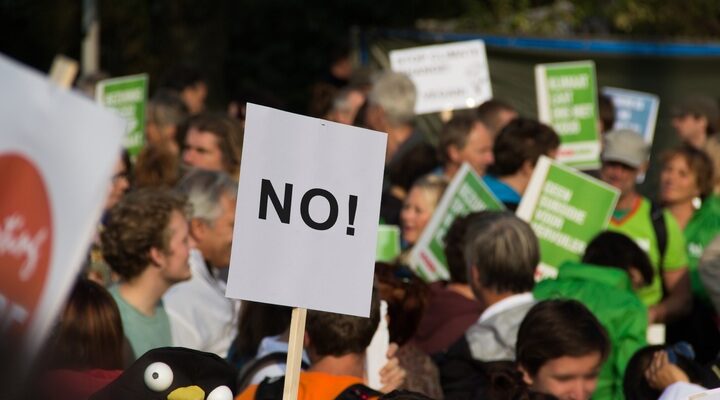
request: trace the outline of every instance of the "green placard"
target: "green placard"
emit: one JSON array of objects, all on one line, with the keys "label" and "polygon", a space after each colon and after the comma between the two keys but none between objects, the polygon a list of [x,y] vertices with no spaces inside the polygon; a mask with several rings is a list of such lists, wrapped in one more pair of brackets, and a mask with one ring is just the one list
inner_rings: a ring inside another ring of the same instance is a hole
[{"label": "green placard", "polygon": [[589,241],[600,232],[606,229],[619,195],[616,189],[594,178],[555,162],[546,157],[542,157],[537,165],[530,183],[517,210],[517,215],[530,223],[540,243],[541,257],[541,275],[554,275],[554,270],[565,261],[579,261]]},{"label": "green placard", "polygon": [[127,122],[127,130],[124,142],[124,146],[133,158],[140,152],[145,140],[145,118],[147,98],[148,78],[147,74],[135,75],[104,80],[98,83],[96,89],[96,100],[101,104],[109,108],[116,110]]},{"label": "green placard", "polygon": [[561,145],[557,159],[567,165],[583,169],[598,168],[600,147],[597,121],[598,117],[597,96],[597,89],[594,63],[590,61],[536,65],[535,70],[539,120],[552,126],[561,138]]},{"label": "green placard", "polygon": [[376,261],[391,262],[395,260],[401,253],[400,238],[400,228],[394,225],[379,225],[378,230],[376,253]]},{"label": "green placard", "polygon": [[494,197],[492,193],[468,164],[463,164],[446,190],[431,219],[414,247],[410,258],[411,266],[420,277],[429,282],[440,280],[446,280],[450,277],[444,252],[445,241],[444,243],[445,234],[456,217],[483,210],[504,210],[504,205]]}]

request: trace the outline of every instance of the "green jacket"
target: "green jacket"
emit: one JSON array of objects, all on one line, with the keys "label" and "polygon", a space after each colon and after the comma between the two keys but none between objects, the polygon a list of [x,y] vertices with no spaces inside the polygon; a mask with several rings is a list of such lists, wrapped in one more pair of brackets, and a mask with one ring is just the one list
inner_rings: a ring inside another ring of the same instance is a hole
[{"label": "green jacket", "polygon": [[720,198],[714,195],[705,199],[700,209],[695,212],[685,228],[684,233],[686,241],[689,265],[688,264],[693,294],[705,300],[709,299],[700,278],[698,268],[699,261],[705,248],[720,232]]},{"label": "green jacket", "polygon": [[540,281],[532,292],[538,300],[553,298],[571,298],[579,301],[591,310],[605,328],[612,345],[610,353],[600,372],[598,383],[592,399],[623,399],[623,378],[628,361],[637,350],[647,345],[646,334],[648,324],[647,309],[633,291],[629,276],[625,271],[616,268],[597,266],[575,262],[567,262],[560,266],[557,279]]}]

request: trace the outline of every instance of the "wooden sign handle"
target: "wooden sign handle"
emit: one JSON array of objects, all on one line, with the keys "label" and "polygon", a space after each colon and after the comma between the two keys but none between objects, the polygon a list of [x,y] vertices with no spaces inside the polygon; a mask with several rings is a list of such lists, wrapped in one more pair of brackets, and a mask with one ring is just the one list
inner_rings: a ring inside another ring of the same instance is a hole
[{"label": "wooden sign handle", "polygon": [[51,80],[61,87],[67,89],[71,88],[74,80],[78,72],[78,63],[75,61],[63,55],[57,55],[54,59],[49,75]]},{"label": "wooden sign handle", "polygon": [[297,400],[298,396],[299,378],[302,360],[302,356],[307,309],[303,308],[294,308],[292,311],[292,316],[289,335],[289,346],[286,364],[286,370],[283,395],[283,400]]}]

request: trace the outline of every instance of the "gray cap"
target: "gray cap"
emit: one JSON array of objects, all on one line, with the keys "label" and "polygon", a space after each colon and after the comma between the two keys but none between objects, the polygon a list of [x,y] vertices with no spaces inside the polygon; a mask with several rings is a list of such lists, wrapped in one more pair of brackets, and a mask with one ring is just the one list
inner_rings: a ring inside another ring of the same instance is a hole
[{"label": "gray cap", "polygon": [[611,131],[604,135],[604,144],[601,156],[602,161],[618,162],[634,168],[639,168],[648,159],[648,147],[641,135],[632,130],[626,129],[620,129]]},{"label": "gray cap", "polygon": [[720,112],[717,101],[710,97],[702,95],[693,95],[685,98],[673,106],[672,111],[673,117],[682,117],[686,115],[703,116],[708,120],[708,124],[712,127],[713,131],[717,128],[718,120],[720,117]]}]

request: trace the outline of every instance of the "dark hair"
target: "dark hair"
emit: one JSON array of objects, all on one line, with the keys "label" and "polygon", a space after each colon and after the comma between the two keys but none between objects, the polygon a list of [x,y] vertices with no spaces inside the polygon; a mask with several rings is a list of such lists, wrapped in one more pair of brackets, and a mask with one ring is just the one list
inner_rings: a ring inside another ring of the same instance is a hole
[{"label": "dark hair", "polygon": [[499,114],[503,111],[510,112],[517,112],[515,108],[508,103],[498,99],[490,99],[481,104],[476,110],[478,118],[494,135],[504,127],[500,125],[503,121],[499,118]]},{"label": "dark hair", "polygon": [[465,254],[464,252],[466,244],[465,239],[466,233],[471,221],[478,213],[472,213],[465,216],[458,216],[449,227],[444,237],[445,245],[444,251],[450,275],[450,282],[464,284],[468,284],[468,273]]},{"label": "dark hair", "polygon": [[431,400],[433,399],[421,393],[404,390],[395,390],[391,392],[383,395],[378,400]]},{"label": "dark hair", "polygon": [[[654,389],[650,386],[645,376],[645,372],[649,367],[656,352],[666,350],[668,347],[661,345],[654,345],[645,347],[636,351],[627,364],[623,381],[623,387],[624,395],[626,400],[654,400],[659,398],[662,391]],[[690,382],[709,388],[717,387],[719,383],[717,375],[713,372],[707,371],[699,364],[687,358],[681,354],[676,354],[676,359],[675,364],[688,375]]]},{"label": "dark hair", "polygon": [[427,304],[428,287],[426,283],[419,278],[410,270],[404,267],[379,262],[375,263],[375,277],[377,290],[381,300],[387,301],[389,321],[388,328],[391,342],[396,343],[401,346],[410,340],[416,332]]},{"label": "dark hair", "polygon": [[406,153],[388,168],[388,176],[393,185],[396,185],[408,192],[416,181],[431,173],[438,166],[437,151],[434,147],[428,144],[422,144],[414,147]]},{"label": "dark hair", "polygon": [[123,345],[124,341],[123,328],[119,310],[111,295],[99,284],[84,278],[80,278],[75,285],[60,316],[59,322],[48,343],[47,349],[50,353],[50,367],[62,369],[105,369],[112,370],[123,369]]},{"label": "dark hair", "polygon": [[167,252],[171,233],[168,228],[172,212],[177,211],[184,215],[188,214],[186,199],[181,195],[168,189],[158,188],[144,188],[131,193],[125,196],[111,209],[101,236],[103,252],[103,256],[112,269],[125,280],[130,280],[141,274],[151,262],[150,253],[151,248],[156,248]]},{"label": "dark hair", "polygon": [[176,154],[170,148],[160,145],[148,145],[143,148],[138,156],[135,169],[134,179],[133,181],[136,188],[151,187],[161,187],[170,188],[174,186],[180,177],[180,162]]},{"label": "dark hair", "polygon": [[652,265],[647,255],[634,241],[624,234],[616,232],[604,231],[593,238],[587,246],[581,262],[595,265],[615,267],[627,271],[631,268],[637,269],[641,274],[645,283],[649,285],[652,281],[654,272]]},{"label": "dark hair", "polygon": [[370,318],[310,310],[307,314],[306,332],[310,340],[310,345],[316,354],[321,357],[328,356],[340,356],[351,354],[363,353],[370,343],[379,323],[380,317],[378,294],[373,293],[371,301]]},{"label": "dark hair", "polygon": [[[482,286],[500,292],[524,293],[533,289],[535,282],[534,277],[535,269],[539,261],[539,246],[537,238],[529,225],[510,212],[482,211],[472,217],[472,223],[469,224],[465,238],[465,253],[467,265],[476,270]],[[477,290],[475,282],[471,282],[472,289]]]},{"label": "dark hair", "polygon": [[508,369],[507,368],[493,371],[490,376],[490,381],[487,390],[484,396],[474,396],[478,400],[492,399],[499,400],[552,400],[557,398],[553,395],[532,391],[524,381],[520,371]]},{"label": "dark hair", "polygon": [[661,158],[663,166],[676,157],[683,157],[689,168],[695,176],[696,180],[696,184],[700,193],[700,197],[704,199],[713,192],[714,178],[715,172],[713,162],[706,152],[688,145],[681,145],[680,147],[666,151]]},{"label": "dark hair", "polygon": [[614,126],[615,122],[615,107],[611,97],[604,94],[599,94],[598,99],[599,118],[603,126],[603,133],[612,130]]},{"label": "dark hair", "polygon": [[187,128],[185,132],[185,138],[189,129],[194,128],[202,132],[208,132],[214,135],[217,139],[217,143],[222,155],[222,161],[225,172],[232,176],[237,176],[239,172],[243,143],[244,131],[238,120],[229,116],[223,114],[206,112],[193,117],[188,120]]},{"label": "dark hair", "polygon": [[264,337],[278,335],[283,333],[290,327],[292,308],[289,307],[271,304],[261,303],[244,300],[243,299],[238,322],[238,332],[233,345],[235,352],[232,356],[232,362],[238,363],[243,360],[247,360],[255,357],[259,346]]},{"label": "dark hair", "polygon": [[551,360],[566,356],[575,357],[581,357],[596,352],[600,353],[603,362],[607,357],[610,350],[610,344],[606,331],[594,315],[581,303],[575,300],[559,299],[542,301],[531,308],[520,325],[518,332],[516,348],[516,361],[529,375],[534,376],[545,363]]},{"label": "dark hair", "polygon": [[439,160],[445,164],[449,162],[448,149],[451,146],[455,146],[458,150],[462,150],[466,145],[468,136],[476,122],[480,122],[475,119],[464,115],[459,115],[454,117],[443,126],[438,137],[438,152]]},{"label": "dark hair", "polygon": [[501,130],[495,140],[493,150],[495,162],[487,170],[492,174],[500,177],[512,175],[519,171],[524,163],[528,161],[534,166],[541,155],[547,155],[559,147],[560,139],[556,132],[550,127],[533,119],[519,117],[513,120]]}]

